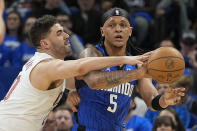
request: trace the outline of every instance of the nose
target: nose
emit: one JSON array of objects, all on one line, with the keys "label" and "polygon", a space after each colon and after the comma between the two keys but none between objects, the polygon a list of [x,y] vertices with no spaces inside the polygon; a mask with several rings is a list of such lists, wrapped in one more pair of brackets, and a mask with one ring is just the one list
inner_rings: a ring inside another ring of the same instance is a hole
[{"label": "nose", "polygon": [[68,34],[64,32],[64,39],[68,39],[69,37],[69,35]]},{"label": "nose", "polygon": [[120,26],[121,25],[117,25],[115,29],[116,32],[121,32],[122,30]]}]

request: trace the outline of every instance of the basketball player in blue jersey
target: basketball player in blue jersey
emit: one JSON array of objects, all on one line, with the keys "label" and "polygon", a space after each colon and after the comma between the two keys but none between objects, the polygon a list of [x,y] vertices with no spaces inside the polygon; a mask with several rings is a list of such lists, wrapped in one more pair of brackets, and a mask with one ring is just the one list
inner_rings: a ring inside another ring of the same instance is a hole
[{"label": "basketball player in blue jersey", "polygon": [[[169,90],[166,94],[162,95],[158,95],[157,91],[151,81],[150,77],[147,72],[146,64],[139,67],[131,65],[123,65],[107,68],[101,71],[93,71],[83,76],[77,78],[76,85],[81,101],[78,106],[78,111],[74,117],[74,125],[71,131],[121,131],[124,127],[123,121],[128,113],[129,108],[132,94],[135,87],[138,88],[140,94],[146,103],[149,108],[155,110],[161,110],[165,108],[169,105],[174,105],[179,101],[181,96],[184,96],[183,88],[179,89],[175,89],[169,88]],[[95,48],[88,48],[81,53],[81,58],[85,57],[102,56],[115,56],[136,55],[137,51],[133,46],[129,52],[128,48],[129,44],[131,47],[130,38],[132,31],[132,27],[130,27],[129,14],[125,10],[118,8],[112,8],[103,15],[103,27],[101,27],[101,33],[103,39],[101,43],[95,46]]]}]

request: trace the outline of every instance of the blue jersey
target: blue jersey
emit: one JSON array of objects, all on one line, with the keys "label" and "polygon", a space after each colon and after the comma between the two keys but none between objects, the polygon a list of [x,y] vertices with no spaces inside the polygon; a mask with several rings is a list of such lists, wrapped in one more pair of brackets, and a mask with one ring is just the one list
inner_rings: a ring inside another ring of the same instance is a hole
[{"label": "blue jersey", "polygon": [[[121,131],[124,126],[123,122],[128,113],[128,109],[129,110],[132,93],[136,84],[136,81],[133,81],[125,83],[110,89],[104,89],[94,90],[88,87],[88,85],[83,81],[77,81],[76,84],[79,93],[81,98],[81,101],[79,105],[78,112],[73,118],[74,122],[74,127],[73,125],[72,131],[77,131],[79,124],[81,129],[85,129],[85,131]],[[120,67],[110,67],[102,71],[106,72],[121,70],[132,70],[136,68],[134,65],[124,65],[120,70]],[[102,52],[103,56],[107,56],[107,54],[105,51],[104,46],[100,45],[97,45],[96,48]]]}]

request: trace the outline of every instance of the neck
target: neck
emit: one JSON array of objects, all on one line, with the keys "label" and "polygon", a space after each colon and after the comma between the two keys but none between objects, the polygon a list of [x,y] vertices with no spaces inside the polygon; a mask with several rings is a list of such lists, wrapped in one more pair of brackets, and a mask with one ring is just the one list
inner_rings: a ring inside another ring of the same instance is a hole
[{"label": "neck", "polygon": [[105,42],[104,44],[105,46],[106,51],[109,56],[126,56],[126,45],[124,46],[118,47],[114,46],[111,44],[109,44]]},{"label": "neck", "polygon": [[17,36],[17,30],[10,30],[9,33],[10,36],[13,37]]}]

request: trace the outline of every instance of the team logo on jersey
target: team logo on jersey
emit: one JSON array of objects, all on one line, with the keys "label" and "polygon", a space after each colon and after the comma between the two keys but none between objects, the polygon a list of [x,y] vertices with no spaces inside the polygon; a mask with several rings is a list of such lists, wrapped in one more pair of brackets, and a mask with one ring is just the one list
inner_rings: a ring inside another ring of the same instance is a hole
[{"label": "team logo on jersey", "polygon": [[119,93],[130,97],[131,96],[133,91],[134,85],[127,82],[127,83],[122,84],[118,86],[108,89],[100,89],[102,90],[116,93]]}]

